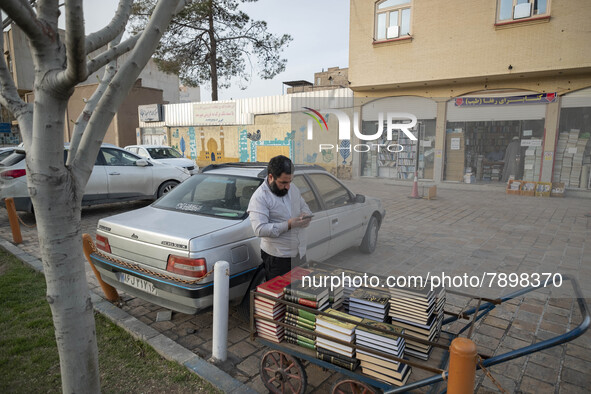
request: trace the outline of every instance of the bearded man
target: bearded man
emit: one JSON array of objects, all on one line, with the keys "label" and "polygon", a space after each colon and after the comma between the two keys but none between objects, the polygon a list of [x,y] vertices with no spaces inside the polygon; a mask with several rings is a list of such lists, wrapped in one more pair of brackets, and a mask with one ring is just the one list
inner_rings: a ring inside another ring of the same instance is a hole
[{"label": "bearded man", "polygon": [[252,195],[247,209],[255,235],[261,239],[261,256],[265,270],[267,280],[283,275],[291,270],[293,266],[298,266],[306,262],[306,234],[304,228],[308,226],[312,217],[311,211],[305,202],[296,186],[291,184],[295,168],[291,160],[285,156],[279,155],[271,159],[268,164],[266,179]]}]

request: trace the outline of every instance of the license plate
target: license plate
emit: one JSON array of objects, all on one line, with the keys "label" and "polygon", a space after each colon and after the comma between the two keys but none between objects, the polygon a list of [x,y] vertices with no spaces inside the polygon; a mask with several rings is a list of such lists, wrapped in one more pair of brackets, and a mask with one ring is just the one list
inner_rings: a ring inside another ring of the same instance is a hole
[{"label": "license plate", "polygon": [[118,276],[119,281],[123,283],[143,291],[157,296],[157,290],[152,283],[134,276],[123,273],[119,273]]}]

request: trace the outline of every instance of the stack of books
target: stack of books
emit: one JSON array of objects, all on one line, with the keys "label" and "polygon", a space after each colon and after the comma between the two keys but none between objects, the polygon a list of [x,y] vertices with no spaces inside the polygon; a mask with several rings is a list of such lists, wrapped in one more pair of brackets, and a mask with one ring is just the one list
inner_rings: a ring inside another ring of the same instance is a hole
[{"label": "stack of books", "polygon": [[[284,336],[284,327],[269,321],[256,318],[259,316],[268,318],[278,322],[283,322],[286,312],[286,308],[284,304],[262,297],[255,297],[254,306],[256,332],[260,337],[273,342],[281,342]],[[258,286],[256,290],[258,293],[265,294],[281,300],[284,296],[285,287],[290,284],[288,280],[280,276],[278,276]]]},{"label": "stack of books", "polygon": [[406,331],[402,328],[394,326],[388,323],[378,322],[368,319],[363,319],[362,324],[389,331],[389,334],[359,325],[356,329],[356,345],[367,347],[373,351],[368,351],[357,349],[356,357],[360,361],[360,365],[363,373],[379,379],[394,385],[401,386],[405,384],[411,372],[411,367],[403,363],[389,359],[374,352],[377,351],[389,354],[398,358],[404,358],[405,340],[398,336]]},{"label": "stack of books", "polygon": [[[314,332],[316,324],[316,314],[303,310],[296,306],[287,305],[285,319],[285,323],[290,326],[296,327],[300,330],[286,328],[285,332],[286,336],[286,341],[310,349],[315,349],[315,337]],[[320,310],[325,310],[328,306],[328,289],[319,287],[304,286],[301,279],[297,279],[286,286],[284,300],[310,308]],[[292,274],[291,278],[296,277]]]},{"label": "stack of books", "polygon": [[[349,311],[349,305],[350,297],[353,292],[357,288],[354,284],[352,279],[350,280],[343,280],[343,301],[344,311],[347,312]],[[343,277],[353,278],[359,275],[361,273],[355,271],[343,270]]]},{"label": "stack of books", "polygon": [[355,370],[358,363],[355,357],[355,350],[352,346],[355,339],[355,332],[356,324],[345,322],[341,319],[345,318],[359,323],[363,320],[340,311],[328,308],[325,312],[331,316],[318,315],[316,319],[316,334],[320,334],[346,342],[351,345],[346,345],[325,338],[317,337],[316,341],[317,353],[318,358],[350,370]]},{"label": "stack of books", "polygon": [[342,270],[340,269],[335,269],[331,271],[326,270],[315,267],[311,273],[309,274],[314,280],[313,284],[318,283],[325,284],[329,291],[328,307],[334,309],[338,310],[342,308],[344,300],[344,289],[342,285],[333,287],[330,278],[332,276],[341,276]]},{"label": "stack of books", "polygon": [[382,322],[389,320],[389,302],[390,298],[387,292],[374,289],[362,288],[358,288],[350,295],[349,310],[349,314]]},{"label": "stack of books", "polygon": [[558,142],[555,151],[554,175],[553,182],[560,182],[563,161],[569,134],[568,132],[560,132]]},{"label": "stack of books", "polygon": [[[439,335],[443,318],[443,308],[445,301],[445,293],[444,289],[436,289],[436,292],[430,290],[430,286],[426,286],[422,288],[418,287],[396,287],[390,289],[391,300],[390,301],[390,315],[392,319],[392,324],[405,329],[407,335],[423,340],[434,341]],[[427,361],[432,350],[432,346],[408,339],[406,340],[406,354]]]}]

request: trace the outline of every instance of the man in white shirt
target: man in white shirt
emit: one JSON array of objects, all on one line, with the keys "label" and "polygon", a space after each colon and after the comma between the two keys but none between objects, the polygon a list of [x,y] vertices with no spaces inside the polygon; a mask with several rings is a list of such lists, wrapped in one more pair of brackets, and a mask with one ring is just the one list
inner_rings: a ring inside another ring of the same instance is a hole
[{"label": "man in white shirt", "polygon": [[247,209],[255,235],[261,238],[261,255],[266,273],[267,280],[288,273],[295,266],[300,265],[306,261],[306,235],[304,228],[308,226],[311,220],[312,214],[296,186],[291,184],[295,169],[291,159],[281,155],[273,158],[269,161],[267,178],[252,195]]}]

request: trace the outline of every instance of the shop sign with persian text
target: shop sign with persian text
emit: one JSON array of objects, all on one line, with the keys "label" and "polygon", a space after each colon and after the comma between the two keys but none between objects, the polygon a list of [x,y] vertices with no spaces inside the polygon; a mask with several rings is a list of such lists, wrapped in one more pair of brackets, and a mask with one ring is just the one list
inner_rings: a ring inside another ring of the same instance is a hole
[{"label": "shop sign with persian text", "polygon": [[497,106],[508,105],[539,104],[548,104],[556,101],[557,97],[557,93],[544,93],[540,94],[518,96],[506,97],[477,97],[455,98],[455,106],[458,107],[482,106],[493,105]]}]

